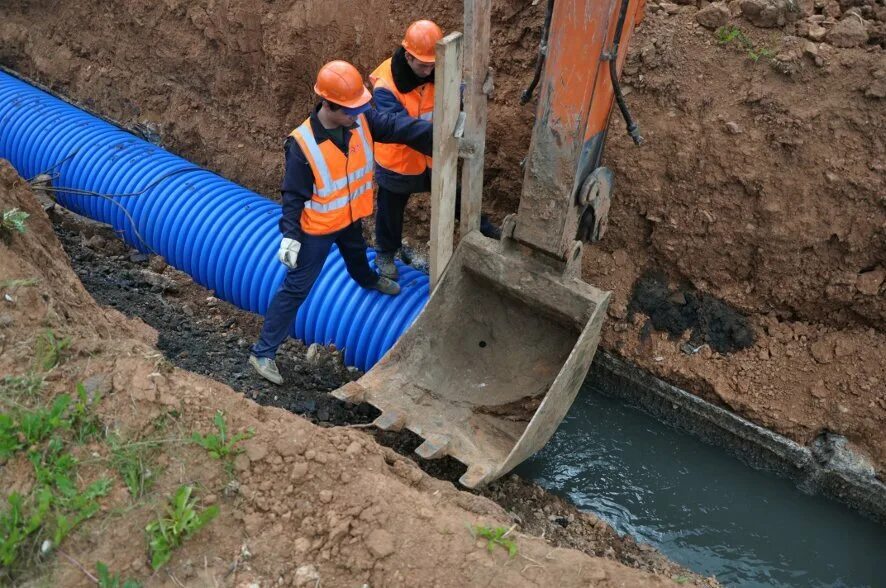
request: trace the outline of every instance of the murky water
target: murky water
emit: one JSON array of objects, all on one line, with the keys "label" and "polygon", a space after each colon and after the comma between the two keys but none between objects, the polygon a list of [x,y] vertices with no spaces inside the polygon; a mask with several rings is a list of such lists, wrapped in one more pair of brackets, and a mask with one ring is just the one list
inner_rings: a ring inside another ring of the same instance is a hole
[{"label": "murky water", "polygon": [[615,400],[600,396],[585,385],[569,414],[548,446],[521,466],[516,472],[571,500],[580,508],[594,512],[620,532],[655,546],[672,559],[703,575],[713,575],[726,586],[886,586],[886,528],[866,519],[837,503],[803,494],[789,482],[768,473],[752,470],[720,449],[705,444]]}]

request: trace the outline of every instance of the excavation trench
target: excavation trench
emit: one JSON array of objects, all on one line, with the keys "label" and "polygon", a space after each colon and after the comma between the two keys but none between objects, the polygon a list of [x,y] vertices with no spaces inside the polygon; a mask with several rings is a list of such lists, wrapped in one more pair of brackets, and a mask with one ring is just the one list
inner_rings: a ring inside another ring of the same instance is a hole
[{"label": "excavation trench", "polygon": [[[789,482],[749,469],[722,453],[614,403],[602,400],[588,387],[550,446],[521,469],[524,479],[535,481],[606,520],[617,530],[659,547],[667,556],[703,575],[716,575],[731,584],[868,585],[874,580],[869,574],[886,544],[883,528],[839,506],[802,495]],[[287,347],[282,371],[289,384],[279,389],[257,379],[244,364],[247,348],[257,333],[259,318],[233,308],[184,277],[166,269],[162,260],[129,250],[110,231],[59,212],[57,230],[82,281],[98,301],[144,320],[160,332],[159,347],[175,365],[219,379],[261,403],[288,409],[321,424],[361,426],[378,415],[369,405],[344,405],[327,394],[359,374],[345,367],[339,351],[315,346],[306,350],[296,341]],[[825,450],[810,450],[720,413],[660,384],[636,376],[634,369],[605,357],[589,380],[610,395],[620,396],[723,447],[754,465],[764,467],[806,485],[807,489],[836,497],[877,519],[884,519],[886,493],[872,473],[853,463],[831,463]],[[539,502],[526,501],[530,484],[513,479],[491,486],[486,493],[522,518],[529,530],[547,531],[547,524],[569,527],[576,518],[552,499],[542,499],[542,520],[537,520]],[[649,568],[664,565],[628,539],[614,553],[621,561]],[[420,463],[429,474],[455,481],[465,467],[451,459]],[[408,455],[420,442],[407,434],[378,433],[378,441]],[[866,539],[849,551],[843,537]],[[567,536],[565,543],[574,547],[576,539]],[[788,536],[766,532],[772,528]]]},{"label": "excavation trench", "polygon": [[[801,492],[796,485],[805,482],[809,490],[833,494],[842,486],[828,477],[850,476],[852,472],[828,470],[808,455],[808,450],[760,429],[739,430],[737,418],[707,404],[705,415],[688,405],[699,400],[646,376],[614,357],[601,353],[575,405],[549,445],[510,476],[482,491],[517,516],[529,532],[544,533],[555,542],[614,557],[627,564],[656,569],[665,565],[659,556],[636,544],[635,540],[655,546],[667,557],[699,574],[716,577],[726,585],[835,586],[875,586],[879,559],[886,548],[886,529],[837,503]],[[263,404],[285,408],[324,426],[361,426],[378,416],[372,406],[343,404],[327,393],[359,374],[345,367],[337,350],[290,341],[283,350],[281,368],[288,385],[278,388],[253,375],[243,359],[261,320],[213,297],[210,293],[160,262],[128,249],[108,228],[61,211],[54,215],[56,229],[80,279],[97,301],[145,321],[159,331],[159,348],[176,366],[213,377]],[[421,467],[433,476],[455,482],[465,467],[453,459],[419,460]],[[610,531],[588,542],[581,538],[588,528],[578,511],[592,512],[628,538],[618,541]],[[421,440],[407,433],[376,432],[377,441],[410,456]],[[882,520],[882,486],[869,479],[868,503],[852,505]],[[655,419],[629,404],[640,405],[663,420]],[[769,445],[753,435],[765,435]]]}]

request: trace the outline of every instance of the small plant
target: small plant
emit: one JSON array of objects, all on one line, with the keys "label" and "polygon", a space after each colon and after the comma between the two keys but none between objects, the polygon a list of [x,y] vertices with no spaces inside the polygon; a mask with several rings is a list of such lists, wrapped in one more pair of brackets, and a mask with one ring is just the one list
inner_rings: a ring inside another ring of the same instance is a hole
[{"label": "small plant", "polygon": [[16,208],[3,210],[2,216],[0,219],[0,232],[10,234],[14,232],[25,233],[26,231],[25,222],[30,215],[27,213]]},{"label": "small plant", "polygon": [[53,513],[52,540],[57,545],[80,523],[92,517],[100,509],[97,499],[107,494],[111,486],[111,480],[104,478],[94,481],[82,491],[78,490],[76,469],[77,461],[72,455],[64,452],[64,444],[59,438],[53,438],[43,453],[31,452],[29,458],[34,468],[38,487],[46,489],[51,493],[51,504]]},{"label": "small plant", "polygon": [[746,39],[743,33],[739,27],[732,25],[725,25],[718,28],[715,33],[719,44],[723,45],[728,44],[739,38]]},{"label": "small plant", "polygon": [[10,415],[6,413],[0,413],[0,462],[7,460],[25,447],[23,440],[19,434],[18,428],[16,423]]},{"label": "small plant", "polygon": [[111,574],[107,565],[102,562],[97,562],[96,566],[97,572],[97,580],[99,588],[140,588],[140,585],[137,581],[129,579],[125,580],[121,580],[118,574]]},{"label": "small plant", "polygon": [[179,487],[167,506],[167,515],[149,523],[145,528],[148,538],[152,569],[157,570],[170,560],[173,550],[180,546],[184,541],[214,519],[220,513],[217,504],[198,512],[196,507],[197,499],[192,496],[193,487],[184,485]]},{"label": "small plant", "polygon": [[236,446],[239,442],[250,438],[254,436],[254,431],[250,429],[244,432],[241,432],[229,438],[227,427],[222,411],[217,411],[213,419],[213,422],[219,434],[211,433],[205,436],[197,432],[192,435],[192,441],[206,449],[211,457],[215,459],[227,459],[242,452],[244,448]]},{"label": "small plant", "polygon": [[[27,408],[13,403],[14,409],[7,413],[0,413],[0,461],[24,450],[34,470],[34,489],[26,495],[13,494],[7,498],[8,505],[0,513],[0,585],[6,580],[14,581],[21,569],[36,565],[37,558],[62,542],[76,527],[99,512],[98,499],[110,492],[111,480],[103,478],[84,485],[77,471],[78,460],[65,449],[72,435],[81,441],[102,430],[92,411],[97,398],[90,402],[82,385],[77,389],[77,399],[73,404],[70,395],[59,395],[50,405]],[[17,387],[37,388],[42,385],[42,379],[30,376],[14,383],[4,378],[5,390]]]},{"label": "small plant", "polygon": [[472,534],[476,537],[480,537],[487,540],[487,548],[489,552],[493,551],[495,546],[499,545],[507,550],[511,558],[515,557],[518,551],[518,548],[515,542],[506,536],[512,531],[503,527],[498,527],[494,528],[476,525],[472,529]]},{"label": "small plant", "polygon": [[109,442],[111,449],[111,465],[116,470],[123,480],[132,498],[137,499],[142,497],[149,491],[155,480],[149,465],[148,457],[149,453],[159,446],[159,442],[152,442],[124,443],[117,437],[110,437]]},{"label": "small plant", "polygon": [[10,569],[17,561],[25,546],[36,541],[34,537],[43,524],[50,507],[51,495],[47,490],[43,489],[37,492],[34,508],[29,508],[25,505],[24,498],[19,494],[14,492],[7,499],[8,507],[0,513],[0,568]]},{"label": "small plant", "polygon": [[732,25],[725,25],[718,28],[715,33],[719,44],[724,45],[736,43],[746,50],[748,56],[754,63],[758,62],[760,58],[773,59],[775,54],[769,49],[765,47],[758,47],[749,39],[739,27]]},{"label": "small plant", "polygon": [[70,396],[66,394],[57,396],[49,408],[41,407],[29,410],[24,410],[20,412],[18,428],[28,446],[37,445],[46,439],[56,430],[69,428],[69,423],[65,414],[71,402]]},{"label": "small plant", "polygon": [[42,389],[44,382],[42,376],[31,373],[23,376],[6,376],[0,379],[0,400],[7,399],[15,400],[23,397],[32,398],[37,396]]},{"label": "small plant", "polygon": [[63,351],[69,347],[71,343],[70,337],[61,339],[57,338],[51,329],[47,329],[38,338],[35,353],[36,367],[45,371],[49,371],[58,365],[61,361]]},{"label": "small plant", "polygon": [[772,51],[767,48],[755,48],[748,49],[747,53],[749,58],[754,62],[758,62],[761,57],[768,59],[773,59],[775,55]]},{"label": "small plant", "polygon": [[151,423],[153,428],[157,432],[163,432],[174,422],[178,421],[181,415],[180,411],[174,409],[170,409],[161,413],[153,419]]},{"label": "small plant", "polygon": [[78,443],[83,443],[88,440],[95,437],[100,437],[102,433],[102,424],[95,412],[95,408],[101,399],[101,395],[97,392],[91,400],[82,383],[78,383],[76,389],[77,399],[71,407],[69,419],[71,428],[74,432],[75,438]]}]

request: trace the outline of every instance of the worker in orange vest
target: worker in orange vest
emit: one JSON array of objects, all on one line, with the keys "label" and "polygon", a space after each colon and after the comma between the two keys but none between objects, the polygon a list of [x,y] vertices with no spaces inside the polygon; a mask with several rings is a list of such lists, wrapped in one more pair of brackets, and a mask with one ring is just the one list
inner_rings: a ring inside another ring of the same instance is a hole
[{"label": "worker in orange vest", "polygon": [[[444,36],[439,26],[428,20],[419,20],[409,26],[400,47],[370,75],[375,105],[380,112],[405,114],[414,119],[433,120],[434,89],[435,45]],[[381,275],[395,279],[399,276],[393,259],[402,245],[403,216],[410,194],[430,191],[431,158],[406,144],[379,145],[375,151],[378,211],[376,217],[376,243],[377,255],[375,261]],[[481,219],[481,231],[484,235],[498,238],[500,231],[483,215]]]},{"label": "worker in orange vest", "polygon": [[337,244],[349,274],[360,286],[394,296],[401,291],[396,281],[374,273],[367,259],[367,246],[362,234],[362,219],[373,214],[374,151],[383,143],[405,144],[420,154],[430,154],[432,150],[432,124],[427,120],[373,110],[370,105],[371,95],[357,69],[345,61],[333,61],[320,68],[314,90],[321,99],[308,118],[289,135],[284,145],[286,163],[282,189],[282,216],[279,223],[282,236],[277,258],[288,268],[284,279],[268,308],[259,339],[252,348],[249,362],[260,375],[277,385],[284,382],[275,362],[276,351],[288,334],[299,307],[308,295],[322,268],[333,243]]}]

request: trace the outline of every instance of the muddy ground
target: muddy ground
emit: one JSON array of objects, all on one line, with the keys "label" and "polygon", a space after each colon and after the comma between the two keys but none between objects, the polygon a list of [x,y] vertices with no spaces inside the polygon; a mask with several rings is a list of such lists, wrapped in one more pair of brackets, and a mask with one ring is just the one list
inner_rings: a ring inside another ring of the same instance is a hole
[{"label": "muddy ground", "polygon": [[[605,160],[618,177],[609,231],[603,243],[585,250],[584,279],[614,292],[602,345],[656,374],[804,444],[826,430],[844,435],[883,474],[886,469],[886,194],[884,7],[882,0],[808,0],[797,3],[751,0],[715,4],[649,1],[647,17],[636,32],[624,73],[627,99],[648,143],[634,148],[614,113]],[[178,153],[270,197],[276,197],[282,163],[280,140],[301,120],[312,101],[310,86],[315,70],[329,58],[346,57],[368,72],[391,52],[406,24],[418,16],[436,18],[448,31],[459,27],[461,3],[418,2],[407,12],[385,0],[368,0],[355,12],[349,0],[313,2],[239,0],[157,3],[140,0],[118,7],[90,0],[63,2],[5,2],[0,23],[0,62],[134,129]],[[519,94],[531,77],[545,2],[496,0],[493,4],[492,58],[496,71],[487,149],[485,206],[496,220],[516,209],[535,105],[519,106]],[[708,297],[745,316],[754,341],[748,348],[717,351],[706,340],[659,331],[648,325],[646,312],[629,313],[637,280],[651,271],[663,276],[676,304]],[[427,199],[414,198],[408,222],[410,243],[420,246],[427,241]]]},{"label": "muddy ground", "polygon": [[[286,351],[296,392],[275,394],[244,371],[241,339],[254,332],[255,320],[232,309],[221,308],[179,273],[126,250],[106,232],[62,213],[55,224],[78,271],[75,275],[49,220],[25,183],[6,162],[0,161],[0,210],[19,209],[30,214],[23,233],[4,231],[0,243],[0,361],[2,414],[0,476],[3,498],[23,495],[24,515],[8,518],[12,502],[2,510],[5,558],[10,524],[25,531],[11,561],[0,566],[0,584],[94,586],[100,561],[116,576],[155,586],[481,585],[614,586],[704,582],[648,548],[617,537],[606,525],[517,479],[506,479],[485,491],[488,497],[460,491],[449,482],[424,474],[414,462],[378,444],[361,428],[331,426],[333,422],[364,421],[367,409],[335,404],[325,391],[353,376],[328,349],[319,351],[321,360],[308,361],[307,350],[292,347]],[[193,489],[196,511],[217,507],[216,517],[172,551],[168,564],[151,563],[147,527],[162,516],[169,499],[182,485]],[[215,458],[190,437],[218,432],[212,423],[217,410],[222,411],[229,435],[251,432],[228,457]],[[84,383],[80,404],[62,419],[48,420],[44,437],[23,424],[66,394],[74,393]],[[506,530],[516,549],[510,556],[506,543],[490,551],[473,527]],[[119,448],[138,452],[138,492],[119,464]],[[160,331],[115,309],[139,312]],[[302,409],[319,427],[281,407]],[[50,497],[50,517],[44,516],[39,497]],[[83,284],[101,293],[103,305],[92,299]],[[184,363],[211,378],[175,367]],[[402,450],[409,440],[389,441]],[[39,468],[55,468],[49,478]]]}]

